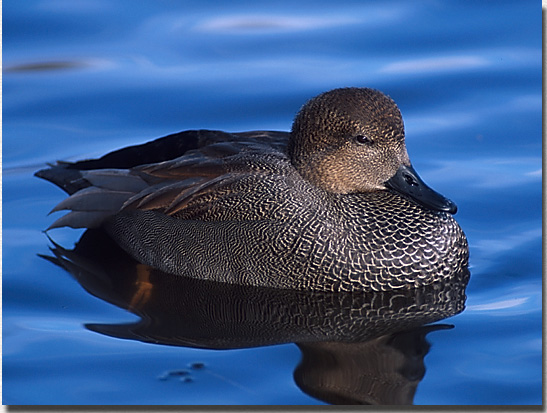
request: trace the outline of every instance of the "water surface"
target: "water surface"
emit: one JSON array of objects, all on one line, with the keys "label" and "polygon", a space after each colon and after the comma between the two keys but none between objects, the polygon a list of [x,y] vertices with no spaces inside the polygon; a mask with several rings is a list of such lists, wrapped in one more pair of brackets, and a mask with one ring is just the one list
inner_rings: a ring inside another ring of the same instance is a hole
[{"label": "water surface", "polygon": [[[413,399],[414,404],[540,404],[542,387],[541,282],[541,13],[536,1],[461,2],[341,1],[254,3],[239,1],[212,6],[203,3],[158,1],[139,4],[127,1],[47,1],[3,2],[3,404],[323,404],[299,388],[292,376],[301,359],[301,349],[292,343],[221,351],[152,344],[93,332],[88,325],[136,323],[138,316],[89,294],[64,270],[37,256],[49,253],[50,243],[42,232],[54,219],[46,213],[65,196],[56,188],[31,176],[49,161],[81,159],[185,129],[205,128],[235,131],[258,129],[288,130],[295,113],[308,98],[337,86],[365,86],[380,89],[397,101],[405,119],[408,151],[415,167],[429,185],[458,203],[457,219],[469,238],[471,271],[465,311],[441,322],[455,327],[431,331],[426,337],[431,346],[424,360],[426,371]],[[51,236],[64,247],[71,248],[83,232],[57,229]]]}]

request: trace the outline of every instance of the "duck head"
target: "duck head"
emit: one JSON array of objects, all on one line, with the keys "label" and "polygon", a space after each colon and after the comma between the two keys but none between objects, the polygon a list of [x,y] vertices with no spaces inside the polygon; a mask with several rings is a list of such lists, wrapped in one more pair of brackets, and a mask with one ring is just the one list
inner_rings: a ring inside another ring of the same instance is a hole
[{"label": "duck head", "polygon": [[453,202],[428,187],[412,167],[406,148],[403,120],[400,111],[393,100],[377,90],[365,88],[342,88],[323,93],[307,102],[298,113],[293,123],[288,148],[289,155],[293,164],[302,176],[318,187],[330,192],[343,194],[363,192],[370,192],[390,189],[430,209],[448,212],[454,214],[458,208]]}]

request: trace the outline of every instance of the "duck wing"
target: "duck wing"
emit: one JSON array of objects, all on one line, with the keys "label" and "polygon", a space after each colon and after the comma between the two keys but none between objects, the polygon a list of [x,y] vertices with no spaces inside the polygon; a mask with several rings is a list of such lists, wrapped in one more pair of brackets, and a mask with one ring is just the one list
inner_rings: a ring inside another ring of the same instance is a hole
[{"label": "duck wing", "polygon": [[[235,184],[246,176],[272,172],[268,166],[269,158],[286,160],[285,150],[288,134],[284,132],[259,131],[230,134],[216,131],[188,131],[168,136],[142,145],[120,149],[95,160],[87,160],[74,163],[59,163],[50,168],[37,172],[37,176],[53,182],[71,195],[55,207],[51,212],[66,210],[71,211],[53,223],[48,229],[66,226],[77,228],[92,228],[101,226],[106,219],[124,210],[156,210],[168,215],[178,215],[185,210],[187,216],[195,218],[209,209],[217,194],[229,194]],[[172,150],[170,159],[164,159],[168,154],[166,148]],[[185,137],[189,137],[188,142],[175,142]],[[147,162],[153,159],[159,162]]]},{"label": "duck wing", "polygon": [[[135,168],[133,172],[137,173],[147,181],[156,183],[136,194],[124,204],[123,209],[158,210],[167,215],[179,215],[184,209],[186,219],[199,217],[202,210],[208,209],[221,198],[225,197],[236,196],[238,183],[250,178],[259,179],[260,175],[270,175],[276,173],[277,168],[271,166],[289,162],[287,156],[282,152],[267,144],[258,141],[254,142],[240,141],[228,143],[224,142],[211,144],[205,147],[187,152],[184,156],[168,161]],[[192,205],[192,214],[187,208]]]}]

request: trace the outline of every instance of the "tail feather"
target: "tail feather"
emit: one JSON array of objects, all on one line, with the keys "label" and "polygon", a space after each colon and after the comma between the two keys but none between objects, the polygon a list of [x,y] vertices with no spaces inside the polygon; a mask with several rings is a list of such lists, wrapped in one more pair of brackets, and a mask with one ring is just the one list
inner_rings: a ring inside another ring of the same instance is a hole
[{"label": "tail feather", "polygon": [[66,226],[73,228],[99,228],[106,219],[120,211],[129,199],[150,186],[141,176],[132,173],[126,169],[115,170],[110,169],[83,171],[70,168],[70,163],[60,162],[50,168],[41,170],[34,174],[38,177],[50,181],[67,192],[70,196],[62,201],[53,208],[50,213],[66,210],[72,211],[58,219],[45,231]]},{"label": "tail feather", "polygon": [[78,170],[67,168],[68,163],[57,163],[57,164],[49,168],[38,171],[34,174],[35,176],[46,180],[54,184],[69,194],[73,194],[79,190],[89,186],[89,182],[82,178],[82,173]]},{"label": "tail feather", "polygon": [[48,227],[46,231],[56,228],[66,227],[77,228],[99,228],[104,222],[107,219],[113,215],[111,211],[72,211],[56,220],[53,224]]},{"label": "tail feather", "polygon": [[134,192],[122,191],[113,191],[95,187],[88,187],[77,192],[62,201],[54,207],[50,213],[63,210],[82,211],[110,211],[114,213],[120,210],[122,206],[130,197],[134,195]]},{"label": "tail feather", "polygon": [[149,185],[141,176],[133,174],[128,169],[103,169],[99,170],[81,171],[82,177],[95,187],[102,188],[108,190],[114,191],[131,192],[136,193],[148,187]]}]

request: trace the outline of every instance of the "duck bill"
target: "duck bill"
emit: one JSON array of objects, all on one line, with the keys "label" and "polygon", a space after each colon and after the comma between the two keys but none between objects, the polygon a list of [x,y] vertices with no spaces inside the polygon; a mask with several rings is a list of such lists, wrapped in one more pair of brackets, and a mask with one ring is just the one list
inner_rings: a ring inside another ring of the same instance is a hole
[{"label": "duck bill", "polygon": [[413,200],[424,207],[434,210],[446,212],[454,215],[457,211],[457,207],[455,203],[443,196],[426,185],[417,173],[412,166],[407,166],[401,165],[394,176],[384,183],[386,187],[393,190],[398,193]]}]

